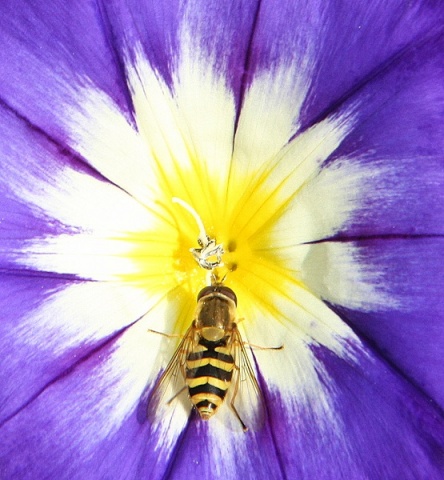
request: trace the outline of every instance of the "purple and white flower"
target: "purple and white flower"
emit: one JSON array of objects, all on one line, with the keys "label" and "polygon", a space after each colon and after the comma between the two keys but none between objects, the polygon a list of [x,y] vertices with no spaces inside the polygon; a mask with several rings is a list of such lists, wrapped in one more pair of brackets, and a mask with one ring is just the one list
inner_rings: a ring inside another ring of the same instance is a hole
[{"label": "purple and white flower", "polygon": [[[232,0],[130,0],[24,1],[2,0],[0,7],[0,312],[0,477],[6,479],[154,479],[158,478],[339,479],[441,479],[444,471],[444,303],[443,299],[444,183],[444,7],[434,1],[393,2]],[[182,335],[192,322],[197,292],[206,284],[207,274],[190,256],[198,235],[195,219],[171,198],[181,198],[197,211],[210,235],[224,245],[225,283],[237,293],[241,334],[251,345],[284,346],[283,350],[251,349],[253,364],[267,404],[268,418],[262,430],[245,432],[228,429],[222,413],[206,423],[176,407],[156,425],[146,418],[147,397],[178,343],[153,332]]]}]

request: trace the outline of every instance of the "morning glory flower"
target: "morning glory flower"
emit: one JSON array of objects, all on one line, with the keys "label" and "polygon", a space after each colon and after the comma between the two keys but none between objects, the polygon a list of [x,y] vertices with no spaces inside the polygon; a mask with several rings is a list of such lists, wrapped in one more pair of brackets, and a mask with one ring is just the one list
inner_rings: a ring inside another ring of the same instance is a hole
[{"label": "morning glory flower", "polygon": [[[444,105],[444,11],[439,2],[356,2],[137,0],[3,1],[0,7],[0,146],[1,324],[0,477],[7,479],[271,478],[276,479],[440,479],[444,470],[444,334],[442,288]],[[147,414],[147,404],[157,381],[193,319],[198,292],[210,282],[208,272],[196,262],[189,249],[198,248],[198,215],[207,234],[225,250],[217,274],[238,296],[238,324],[267,408],[266,423],[245,433],[237,425],[227,404],[210,421],[202,421],[182,403],[166,408],[155,423]]]}]

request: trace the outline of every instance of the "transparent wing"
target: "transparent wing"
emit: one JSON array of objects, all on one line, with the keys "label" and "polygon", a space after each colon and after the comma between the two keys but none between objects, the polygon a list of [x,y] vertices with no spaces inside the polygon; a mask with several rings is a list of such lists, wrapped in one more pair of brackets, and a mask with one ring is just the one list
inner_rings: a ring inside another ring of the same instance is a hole
[{"label": "transparent wing", "polygon": [[232,409],[240,424],[244,430],[258,430],[263,426],[266,412],[264,399],[258,383],[239,331],[235,325],[232,334],[232,353],[235,363],[235,367],[233,372],[232,383],[227,396],[227,400],[228,406]]},{"label": "transparent wing", "polygon": [[187,331],[166,368],[157,382],[148,399],[147,413],[147,417],[151,424],[156,424],[166,417],[171,417],[175,412],[177,408],[189,415],[192,405],[188,397],[188,392],[185,380],[185,365],[186,359],[193,346],[194,332],[193,324]]}]

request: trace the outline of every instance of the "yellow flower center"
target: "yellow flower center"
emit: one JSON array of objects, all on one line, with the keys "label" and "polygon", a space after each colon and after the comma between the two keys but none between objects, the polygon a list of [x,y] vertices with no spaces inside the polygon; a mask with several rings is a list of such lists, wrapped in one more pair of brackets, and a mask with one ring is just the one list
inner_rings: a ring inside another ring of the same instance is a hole
[{"label": "yellow flower center", "polygon": [[218,172],[216,164],[212,170],[211,165],[195,161],[191,169],[183,169],[178,163],[167,169],[159,162],[157,166],[158,171],[159,199],[149,212],[153,217],[153,229],[130,238],[133,248],[131,255],[136,265],[137,274],[125,275],[125,281],[136,282],[148,291],[162,295],[175,304],[178,315],[175,331],[183,333],[191,323],[198,292],[210,282],[209,270],[202,268],[194,259],[190,249],[198,248],[199,227],[191,212],[172,200],[175,196],[193,208],[201,219],[208,236],[223,246],[222,266],[214,269],[213,276],[234,290],[238,298],[238,314],[247,323],[254,320],[251,306],[259,307],[266,311],[274,313],[273,296],[278,292],[282,295],[288,282],[298,283],[274,248],[272,227],[287,203],[280,198],[278,190],[267,191],[264,174],[258,173],[247,178],[237,178]]}]

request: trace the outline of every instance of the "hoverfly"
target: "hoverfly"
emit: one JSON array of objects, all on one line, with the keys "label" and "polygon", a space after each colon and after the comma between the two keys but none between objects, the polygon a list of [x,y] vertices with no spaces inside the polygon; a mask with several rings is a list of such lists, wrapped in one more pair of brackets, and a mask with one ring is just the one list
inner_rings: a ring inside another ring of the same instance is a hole
[{"label": "hoverfly", "polygon": [[261,392],[236,323],[237,298],[232,289],[220,283],[216,283],[202,289],[197,296],[197,305],[193,321],[155,387],[148,403],[148,418],[155,419],[159,417],[164,406],[169,405],[178,400],[182,393],[187,391],[186,405],[190,410],[194,407],[203,420],[209,420],[214,415],[225,401],[231,409],[244,431],[261,426],[265,410]]}]

